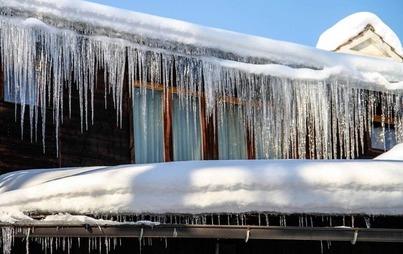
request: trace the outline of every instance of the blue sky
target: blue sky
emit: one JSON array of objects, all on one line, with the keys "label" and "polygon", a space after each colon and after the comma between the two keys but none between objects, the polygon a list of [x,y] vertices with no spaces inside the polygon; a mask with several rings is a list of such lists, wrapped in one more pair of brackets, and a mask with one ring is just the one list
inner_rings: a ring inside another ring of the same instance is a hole
[{"label": "blue sky", "polygon": [[315,46],[320,34],[341,19],[355,12],[366,11],[372,12],[379,16],[399,37],[403,42],[403,0],[224,0],[117,0],[90,0],[94,2],[149,14],[181,20],[197,24],[280,40],[293,42],[310,46]]}]

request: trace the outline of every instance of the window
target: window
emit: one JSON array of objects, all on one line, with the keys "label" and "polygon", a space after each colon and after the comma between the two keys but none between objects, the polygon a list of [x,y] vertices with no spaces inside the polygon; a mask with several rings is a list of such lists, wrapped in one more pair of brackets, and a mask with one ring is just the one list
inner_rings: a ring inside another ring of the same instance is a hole
[{"label": "window", "polygon": [[164,141],[163,126],[162,92],[146,89],[134,88],[133,118],[134,140],[135,163],[147,163],[164,162]]},{"label": "window", "polygon": [[241,106],[227,103],[225,108],[219,110],[218,121],[219,119],[218,128],[219,159],[247,159],[248,157],[247,139],[246,137],[247,133],[244,122],[245,117]]},{"label": "window", "polygon": [[[255,123],[259,124],[256,128],[254,135],[255,151],[255,157],[258,159],[270,159],[281,158],[281,155],[279,151],[282,151],[282,141],[281,137],[276,137],[272,135],[273,130],[269,129],[271,125],[265,125],[262,123]],[[261,115],[262,121],[271,121],[271,118],[262,116]]]},{"label": "window", "polygon": [[173,155],[175,161],[192,160],[199,160],[203,159],[202,154],[202,147],[200,121],[199,101],[197,97],[184,98],[182,102],[179,95],[173,94],[172,115],[173,143]]},{"label": "window", "polygon": [[249,155],[248,150],[250,145],[247,138],[247,130],[245,126],[243,106],[235,103],[227,103],[225,108],[217,109],[217,120],[209,116],[207,120],[203,113],[203,104],[197,95],[185,95],[175,89],[165,90],[161,87],[153,86],[154,90],[146,88],[133,88],[133,115],[134,159],[135,163],[151,163],[169,161],[178,161],[212,159],[248,159]]},{"label": "window", "polygon": [[[4,101],[9,102],[28,105],[39,105],[38,101],[38,97],[34,85],[28,82],[25,86],[18,85],[18,81],[17,83],[13,78],[7,79],[6,77],[4,84]],[[13,86],[15,85],[16,87]]]},{"label": "window", "polygon": [[385,126],[384,128],[378,124],[379,125],[375,125],[372,127],[371,136],[371,148],[374,149],[386,151],[392,149],[397,143],[395,129],[393,126]]}]

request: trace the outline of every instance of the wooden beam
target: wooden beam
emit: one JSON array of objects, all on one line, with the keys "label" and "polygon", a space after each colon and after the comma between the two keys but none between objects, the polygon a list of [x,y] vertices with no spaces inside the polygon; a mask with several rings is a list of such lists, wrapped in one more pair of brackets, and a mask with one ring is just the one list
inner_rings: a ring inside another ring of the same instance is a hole
[{"label": "wooden beam", "polygon": [[173,160],[173,140],[172,119],[172,93],[168,91],[168,92],[163,93],[163,109],[164,131],[164,158],[166,162],[174,161]]},{"label": "wooden beam", "polygon": [[212,116],[206,116],[206,105],[204,96],[202,93],[201,100],[201,125],[202,143],[203,159],[206,160],[217,160],[218,158],[218,132],[216,128],[214,126],[214,122],[217,123],[215,118]]},{"label": "wooden beam", "polygon": [[0,61],[0,101],[3,101],[4,99],[5,94],[4,93],[5,88],[4,75],[4,67],[2,63]]},{"label": "wooden beam", "polygon": [[133,238],[187,238],[210,239],[242,239],[246,241],[252,239],[275,240],[291,240],[314,241],[347,241],[353,244],[357,242],[390,242],[403,243],[403,229],[398,229],[378,228],[374,229],[362,228],[352,228],[346,227],[342,228],[302,227],[253,226],[199,225],[182,225],[178,224],[144,225],[125,224],[117,225],[87,225],[89,224],[75,225],[68,224],[62,225],[43,224],[23,225],[16,224],[14,225],[0,225],[0,227],[15,227],[15,237],[23,238],[54,237],[119,237],[124,238],[128,237]]},{"label": "wooden beam", "polygon": [[[394,125],[394,119],[389,117],[385,117],[384,119],[384,123],[387,125]],[[373,122],[378,123],[382,123],[382,116],[380,115],[374,115]]]},{"label": "wooden beam", "polygon": [[[146,88],[149,89],[157,91],[164,91],[176,94],[184,94],[190,96],[195,96],[197,97],[204,96],[206,95],[202,92],[196,91],[189,91],[181,89],[176,88],[178,87],[174,87],[168,86],[170,87],[165,87],[162,85],[153,84],[147,81]],[[217,96],[216,100],[220,100],[220,99],[224,102],[235,104],[242,104],[242,105],[246,104],[246,100],[233,97],[223,96]],[[135,87],[139,87],[143,86],[140,82],[136,81],[134,84]],[[257,102],[254,106],[258,106]]]},{"label": "wooden beam", "polygon": [[247,147],[248,159],[256,159],[255,146],[255,144],[253,136],[249,127],[246,120],[246,131]]}]

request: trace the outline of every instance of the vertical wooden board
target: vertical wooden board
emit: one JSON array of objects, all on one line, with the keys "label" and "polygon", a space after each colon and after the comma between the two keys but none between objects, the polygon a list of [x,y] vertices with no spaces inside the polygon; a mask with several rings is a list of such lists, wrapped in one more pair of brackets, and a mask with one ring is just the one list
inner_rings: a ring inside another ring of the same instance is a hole
[{"label": "vertical wooden board", "polygon": [[[12,103],[0,102],[0,174],[21,169],[44,168],[53,168],[59,165],[56,151],[55,128],[52,121],[46,123],[45,148],[45,153],[43,152],[42,135],[42,127],[41,120],[39,120],[37,134],[37,139],[35,139],[35,131],[33,134],[33,139],[31,143],[31,138],[28,109],[27,108],[24,117],[23,140],[21,134],[20,107],[17,107],[17,120],[15,117],[15,105]],[[38,118],[41,119],[40,113]],[[50,112],[47,113],[49,116]]]},{"label": "vertical wooden board", "polygon": [[[83,119],[83,132],[81,132],[81,121],[79,103],[79,93],[75,89],[72,94],[71,108],[72,108],[71,119],[67,111],[63,117],[65,122],[61,125],[61,163],[62,167],[71,166],[115,165],[131,163],[130,130],[130,123],[131,119],[129,107],[130,107],[128,92],[126,86],[123,95],[122,126],[120,126],[117,117],[117,110],[114,106],[112,95],[107,95],[106,99],[107,103],[105,107],[105,86],[102,72],[99,72],[95,91],[94,92],[94,123],[91,122],[91,107],[88,108],[88,130]],[[65,108],[69,107],[67,95],[64,99]],[[90,106],[90,96],[88,96],[88,102]]]},{"label": "vertical wooden board", "polygon": [[164,158],[166,162],[174,161],[173,160],[173,139],[172,134],[173,136],[172,127],[172,93],[168,91],[164,93],[163,100],[163,107],[164,129]]}]

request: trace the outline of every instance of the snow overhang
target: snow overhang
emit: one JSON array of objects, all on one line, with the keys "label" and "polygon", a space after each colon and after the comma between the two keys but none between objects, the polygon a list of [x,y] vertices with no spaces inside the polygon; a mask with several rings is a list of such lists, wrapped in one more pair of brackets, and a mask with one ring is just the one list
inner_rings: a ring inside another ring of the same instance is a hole
[{"label": "snow overhang", "polygon": [[30,1],[26,0],[22,1],[0,0],[2,14],[6,16],[18,17],[24,19],[32,18],[39,19],[47,25],[55,28],[71,30],[86,36],[106,37],[117,39],[122,39],[128,43],[134,43],[139,47],[143,47],[196,57],[205,57],[231,61],[234,68],[250,69],[252,73],[260,72],[271,73],[274,64],[287,67],[293,71],[300,72],[307,68],[319,74],[310,77],[323,77],[330,70],[339,69],[332,77],[349,77],[367,83],[372,90],[371,83],[377,90],[379,83],[387,89],[402,89],[403,73],[403,65],[386,61],[362,57],[342,55],[296,44],[284,42],[191,24],[186,22],[119,9],[83,1]]}]

